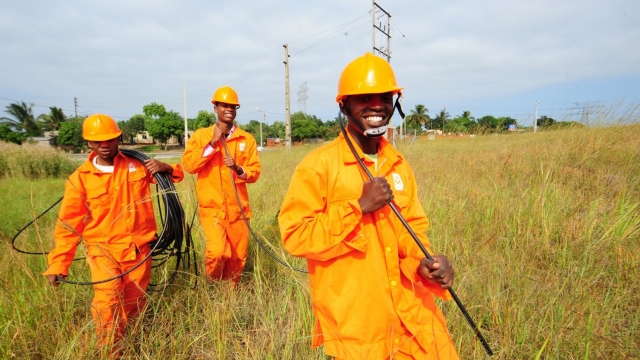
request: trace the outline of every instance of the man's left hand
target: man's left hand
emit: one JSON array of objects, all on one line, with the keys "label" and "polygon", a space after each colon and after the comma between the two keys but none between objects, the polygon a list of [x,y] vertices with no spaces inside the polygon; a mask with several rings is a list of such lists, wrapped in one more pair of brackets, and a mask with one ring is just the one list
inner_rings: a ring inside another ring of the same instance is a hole
[{"label": "man's left hand", "polygon": [[165,172],[169,174],[170,176],[173,172],[173,168],[169,165],[163,162],[153,159],[149,159],[145,160],[144,164],[148,171],[153,175],[160,172]]},{"label": "man's left hand", "polygon": [[433,261],[425,257],[421,259],[418,271],[419,275],[428,281],[439,286],[444,289],[448,289],[452,287],[455,274],[453,267],[445,255],[437,255],[433,257]]}]

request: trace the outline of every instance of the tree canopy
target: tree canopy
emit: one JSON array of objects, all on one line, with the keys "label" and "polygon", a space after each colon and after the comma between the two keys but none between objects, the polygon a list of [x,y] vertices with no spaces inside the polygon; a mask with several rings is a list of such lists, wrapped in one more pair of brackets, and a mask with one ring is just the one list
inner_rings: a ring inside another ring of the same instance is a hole
[{"label": "tree canopy", "polygon": [[27,105],[24,101],[17,103],[12,103],[6,107],[6,112],[13,117],[4,117],[0,118],[0,123],[8,126],[20,132],[25,132],[28,137],[43,136],[43,130],[38,124],[34,116],[33,111],[34,104]]},{"label": "tree canopy", "polygon": [[417,104],[414,109],[411,109],[409,114],[405,119],[408,130],[418,130],[422,131],[422,126],[429,126],[430,118],[428,114],[429,111],[427,107],[422,104]]},{"label": "tree canopy", "polygon": [[60,124],[60,126],[56,140],[56,143],[65,147],[68,147],[75,151],[79,151],[87,147],[86,141],[82,138],[82,125],[85,118],[81,117],[76,118],[72,118]]},{"label": "tree canopy", "polygon": [[151,136],[163,144],[166,151],[167,146],[166,144],[167,140],[173,136],[177,137],[180,143],[184,134],[184,121],[180,115],[174,111],[167,112],[161,117],[157,119],[147,119],[146,126],[147,130]]},{"label": "tree canopy", "polygon": [[43,114],[37,117],[37,121],[40,121],[42,129],[49,131],[55,131],[59,130],[61,123],[66,122],[66,116],[61,108],[54,107],[50,107],[50,114]]}]

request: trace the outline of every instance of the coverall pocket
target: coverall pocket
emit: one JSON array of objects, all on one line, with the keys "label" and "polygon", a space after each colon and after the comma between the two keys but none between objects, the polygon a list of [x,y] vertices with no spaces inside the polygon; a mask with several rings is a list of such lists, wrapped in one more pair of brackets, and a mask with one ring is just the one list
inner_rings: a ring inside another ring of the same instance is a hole
[{"label": "coverall pocket", "polygon": [[138,200],[145,193],[144,191],[147,184],[144,180],[146,177],[146,172],[138,169],[136,171],[129,174],[128,179],[129,187],[131,190],[134,197]]},{"label": "coverall pocket", "polygon": [[107,194],[106,196],[107,191],[105,186],[99,186],[92,189],[86,189],[87,197],[87,202],[89,209],[96,209],[101,207],[109,200]]}]

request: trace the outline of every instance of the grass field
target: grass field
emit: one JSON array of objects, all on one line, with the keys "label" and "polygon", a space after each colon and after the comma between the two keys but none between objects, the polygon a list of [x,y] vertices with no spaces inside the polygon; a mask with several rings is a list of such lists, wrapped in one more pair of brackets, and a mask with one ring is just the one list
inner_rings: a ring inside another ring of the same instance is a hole
[{"label": "grass field", "polygon": [[[423,139],[399,147],[413,167],[419,186],[419,197],[432,224],[428,234],[436,252],[447,254],[457,268],[454,288],[495,352],[494,359],[640,359],[640,125],[488,136]],[[249,263],[238,291],[230,291],[226,284],[207,285],[200,279],[193,289],[193,275],[182,275],[173,287],[149,294],[149,305],[144,316],[130,326],[125,342],[125,359],[325,359],[322,350],[309,349],[312,323],[307,276],[278,265],[252,242]],[[10,240],[18,229],[61,196],[65,179],[61,176],[32,176],[15,171],[0,179],[2,202],[0,226],[3,247],[0,258],[0,357],[8,359],[92,359],[101,356],[94,349],[94,327],[90,316],[91,288],[65,285],[53,290],[40,274],[46,267],[45,257],[21,255],[11,250]],[[301,147],[290,151],[278,150],[261,152],[262,176],[249,190],[254,217],[251,226],[282,256],[295,265],[304,266],[304,262],[287,256],[281,249],[276,217],[294,167],[311,148]],[[440,303],[462,359],[483,359],[487,356],[455,304]],[[49,250],[56,207],[18,240],[21,247],[36,250]],[[189,219],[194,212],[195,180],[189,176],[177,188]],[[89,279],[83,261],[73,264],[71,276],[79,280]],[[198,224],[193,230],[201,268],[202,264],[203,235]]]}]

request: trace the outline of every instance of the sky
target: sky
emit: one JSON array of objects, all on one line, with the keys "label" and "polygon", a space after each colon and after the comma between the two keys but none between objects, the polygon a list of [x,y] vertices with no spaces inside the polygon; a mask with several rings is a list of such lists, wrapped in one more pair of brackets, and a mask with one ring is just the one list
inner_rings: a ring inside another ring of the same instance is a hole
[{"label": "sky", "polygon": [[[144,105],[155,102],[183,115],[186,91],[187,117],[194,118],[199,110],[212,111],[211,97],[216,88],[229,84],[238,92],[240,104],[237,120],[241,124],[263,116],[266,123],[285,120],[285,86],[284,43],[289,46],[290,112],[303,110],[324,120],[333,120],[339,111],[335,101],[338,79],[343,68],[357,57],[372,49],[371,0],[333,0],[313,1],[287,0],[255,1],[181,0],[39,1],[7,0],[0,2],[0,117],[8,104],[18,101],[34,104],[34,114],[49,113],[49,106],[61,107],[68,116],[75,115],[74,98],[78,98],[78,116],[101,112],[123,121],[141,112]],[[547,115],[559,120],[584,120],[583,113],[615,109],[636,109],[640,103],[640,0],[558,0],[519,1],[497,0],[473,1],[377,0],[377,4],[390,14],[391,62],[398,84],[404,87],[402,103],[406,113],[420,103],[427,107],[432,117],[444,109],[453,117],[467,111],[477,118],[487,115],[512,117],[522,126],[531,126],[538,101],[538,116]],[[387,38],[376,30],[376,47],[387,47]],[[386,17],[377,9],[376,17],[386,29]],[[307,89],[305,102],[298,95],[304,85]]]}]

